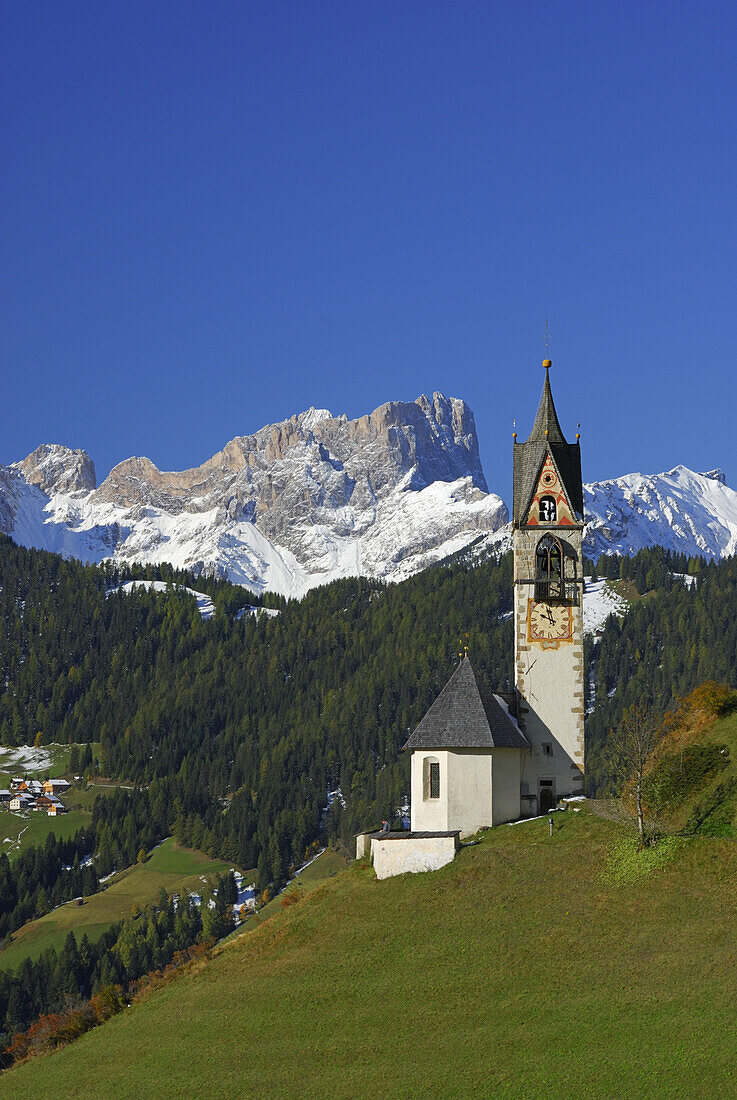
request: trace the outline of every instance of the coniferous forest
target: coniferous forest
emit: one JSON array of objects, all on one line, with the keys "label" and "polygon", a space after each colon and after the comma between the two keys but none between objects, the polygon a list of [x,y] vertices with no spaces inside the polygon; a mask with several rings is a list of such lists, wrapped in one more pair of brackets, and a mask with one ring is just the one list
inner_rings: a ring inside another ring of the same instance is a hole
[{"label": "coniferous forest", "polygon": [[[163,567],[88,566],[17,546],[4,537],[0,542],[0,743],[73,743],[75,764],[85,771],[131,784],[96,802],[90,827],[73,839],[30,850],[12,864],[0,856],[0,937],[68,897],[97,891],[100,879],[172,833],[184,844],[246,867],[258,867],[259,887],[282,883],[316,838],[343,840],[386,817],[396,821],[408,789],[408,760],[399,752],[408,734],[448,679],[458,659],[459,645],[468,644],[473,664],[494,689],[509,689],[512,670],[512,555],[479,563],[467,555],[429,569],[397,586],[356,578],[315,589],[299,602],[266,597],[276,616],[237,613],[257,600],[226,582],[196,578]],[[588,572],[623,582],[633,602],[623,620],[612,617],[588,646],[587,786],[589,794],[613,793],[606,765],[606,736],[630,703],[645,703],[661,714],[706,678],[733,684],[737,639],[734,608],[737,562],[688,560],[655,547],[630,558],[603,557]],[[85,945],[85,986],[97,989],[112,967],[103,963],[104,951]],[[3,1015],[12,1007],[13,1023],[50,1006],[24,1002],[14,983],[5,983]],[[193,599],[175,589],[179,583],[210,593],[217,610],[212,620],[202,620]],[[117,586],[134,576],[173,582],[169,591],[120,593]],[[202,935],[196,921],[157,955],[153,931],[143,965]],[[692,587],[683,582],[684,572],[698,578]],[[65,969],[56,957],[47,967]]]}]

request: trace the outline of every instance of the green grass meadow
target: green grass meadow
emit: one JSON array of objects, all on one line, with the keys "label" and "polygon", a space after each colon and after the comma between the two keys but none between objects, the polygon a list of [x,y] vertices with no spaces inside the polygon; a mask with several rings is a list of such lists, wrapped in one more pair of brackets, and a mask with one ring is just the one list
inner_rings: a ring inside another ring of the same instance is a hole
[{"label": "green grass meadow", "polygon": [[454,1098],[719,1097],[737,1094],[737,845],[731,840],[697,836],[637,875],[613,876],[613,867],[636,858],[622,845],[626,828],[583,809],[558,815],[552,839],[545,820],[488,830],[441,871],[378,881],[365,861],[334,874],[299,901],[225,943],[213,957],[66,1048],[0,1075],[0,1096],[158,1098],[232,1094],[245,1097],[351,1098]]},{"label": "green grass meadow", "polygon": [[8,811],[0,810],[0,852],[8,855],[11,861],[22,851],[32,846],[43,846],[48,836],[52,834],[61,839],[67,839],[91,822],[91,813],[83,810],[76,810],[60,816],[50,817],[45,813],[37,812],[18,814]]},{"label": "green grass meadow", "polygon": [[230,868],[231,864],[211,859],[202,853],[183,848],[170,839],[159,846],[145,863],[134,866],[118,874],[105,890],[86,899],[81,907],[71,901],[36,921],[30,922],[14,933],[12,943],[0,953],[0,969],[15,970],[27,956],[35,960],[48,947],[61,948],[69,931],[73,930],[78,940],[86,933],[90,939],[95,939],[113,923],[130,916],[134,905],[143,906],[156,900],[162,887],[170,894],[188,891],[198,894],[203,884],[202,878],[222,873]]}]

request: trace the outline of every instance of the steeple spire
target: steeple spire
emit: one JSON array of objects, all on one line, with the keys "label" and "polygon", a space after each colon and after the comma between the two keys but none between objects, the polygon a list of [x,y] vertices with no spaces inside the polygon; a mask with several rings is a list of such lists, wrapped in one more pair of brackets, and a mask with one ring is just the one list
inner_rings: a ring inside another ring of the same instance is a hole
[{"label": "steeple spire", "polygon": [[551,361],[547,358],[543,363],[545,378],[542,394],[532,430],[526,442],[520,444],[514,436],[513,522],[516,527],[526,523],[532,497],[536,487],[546,455],[550,455],[554,462],[573,511],[579,518],[583,516],[583,495],[579,441],[568,443],[563,434],[557,415],[551,390],[549,374]]},{"label": "steeple spire", "polygon": [[549,372],[552,362],[547,359],[542,362],[545,370],[545,379],[541,399],[531,433],[528,438],[527,442],[566,443],[565,439],[557,417],[550,384]]}]

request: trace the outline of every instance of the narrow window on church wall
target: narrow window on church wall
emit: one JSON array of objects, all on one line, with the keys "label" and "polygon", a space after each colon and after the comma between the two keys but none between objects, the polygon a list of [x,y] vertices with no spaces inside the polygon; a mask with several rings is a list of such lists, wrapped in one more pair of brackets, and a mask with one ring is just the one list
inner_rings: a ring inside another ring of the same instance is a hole
[{"label": "narrow window on church wall", "polygon": [[429,777],[430,781],[429,786],[430,788],[429,797],[435,799],[440,798],[440,767],[439,763],[430,763],[429,768]]}]

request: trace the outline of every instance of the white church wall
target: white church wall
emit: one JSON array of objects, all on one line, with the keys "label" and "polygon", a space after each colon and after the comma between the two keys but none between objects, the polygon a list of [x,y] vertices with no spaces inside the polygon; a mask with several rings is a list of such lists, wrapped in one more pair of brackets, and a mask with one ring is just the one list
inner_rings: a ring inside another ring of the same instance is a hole
[{"label": "white church wall", "polygon": [[492,755],[490,751],[484,753],[471,750],[465,751],[459,750],[448,753],[449,778],[448,783],[448,829],[460,829],[462,837],[472,835],[480,828],[492,824]]},{"label": "white church wall", "polygon": [[520,804],[520,786],[522,759],[523,755],[519,750],[498,748],[492,753],[492,782],[493,786],[492,807],[492,824],[497,825],[508,821],[517,820],[522,816]]},{"label": "white church wall", "polygon": [[360,859],[369,854],[371,845],[372,833],[361,833],[356,836],[356,860]]},{"label": "white church wall", "polygon": [[[410,820],[412,832],[421,833],[439,832],[445,829],[460,829],[462,836],[470,836],[484,825],[492,825],[492,751],[456,750],[418,750],[412,752],[411,767],[411,803]],[[514,782],[514,792],[499,791],[498,797],[502,806],[516,802],[516,811],[509,814],[506,821],[519,814],[519,752],[511,750],[517,761],[516,779],[508,763],[500,766],[500,783]],[[430,799],[428,795],[426,771],[430,760],[440,763],[440,799]]]},{"label": "white church wall", "polygon": [[[419,750],[412,753],[411,766],[411,831],[442,831],[457,827],[448,825],[448,751],[427,751]],[[426,764],[437,761],[440,765],[440,797],[436,799],[429,798],[426,788]]]},{"label": "white church wall", "polygon": [[[571,607],[572,637],[554,644],[532,641],[527,637],[528,603],[534,588],[525,584],[517,584],[515,595],[515,651],[516,683],[527,711],[521,715],[524,732],[532,746],[532,752],[525,758],[522,779],[531,796],[538,796],[540,780],[553,780],[555,796],[583,793],[584,750],[583,645],[583,621],[580,592],[577,603]],[[534,576],[535,550],[541,531],[516,530],[514,536],[516,579]],[[581,560],[581,532],[566,532],[566,539]]]}]

